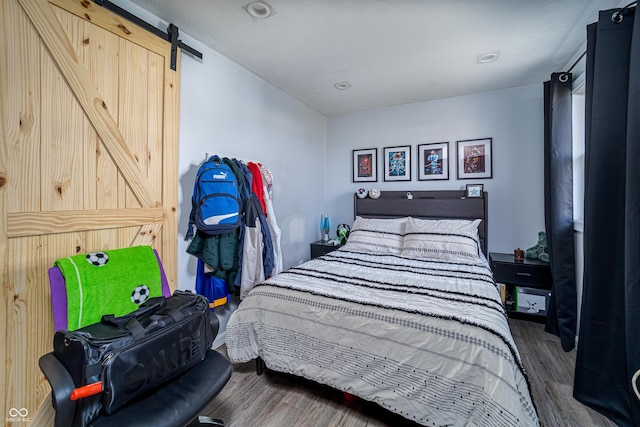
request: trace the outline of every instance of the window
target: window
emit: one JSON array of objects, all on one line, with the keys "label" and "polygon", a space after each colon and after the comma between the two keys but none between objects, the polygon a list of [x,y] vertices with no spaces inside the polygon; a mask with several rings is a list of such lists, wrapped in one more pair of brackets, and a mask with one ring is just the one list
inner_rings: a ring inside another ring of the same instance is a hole
[{"label": "window", "polygon": [[573,145],[572,149],[573,155],[573,206],[574,228],[577,231],[583,231],[584,209],[584,193],[585,171],[585,87],[584,80],[577,79],[572,97],[572,134]]}]

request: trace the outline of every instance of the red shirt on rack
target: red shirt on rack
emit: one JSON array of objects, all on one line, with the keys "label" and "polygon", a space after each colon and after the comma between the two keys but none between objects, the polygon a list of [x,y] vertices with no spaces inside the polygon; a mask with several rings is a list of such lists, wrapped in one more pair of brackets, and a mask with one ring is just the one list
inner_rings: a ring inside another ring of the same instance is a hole
[{"label": "red shirt on rack", "polygon": [[247,166],[251,172],[253,177],[252,182],[252,190],[257,197],[260,203],[262,209],[265,216],[267,215],[266,206],[264,200],[264,190],[262,176],[260,168],[258,165],[252,162],[248,162]]}]

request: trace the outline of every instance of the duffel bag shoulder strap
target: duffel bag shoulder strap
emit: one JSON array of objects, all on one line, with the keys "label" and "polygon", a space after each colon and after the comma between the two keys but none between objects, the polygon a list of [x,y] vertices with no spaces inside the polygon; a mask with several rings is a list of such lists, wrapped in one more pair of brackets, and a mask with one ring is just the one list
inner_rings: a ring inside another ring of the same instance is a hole
[{"label": "duffel bag shoulder strap", "polygon": [[112,314],[103,315],[101,319],[101,323],[104,324],[119,327],[124,326],[133,319],[139,320],[158,311],[166,305],[166,299],[163,297],[154,297],[142,304],[138,309],[133,312],[123,316],[117,317]]},{"label": "duffel bag shoulder strap", "polygon": [[103,315],[101,319],[102,324],[119,328],[123,327],[130,332],[134,339],[138,339],[145,335],[146,331],[144,326],[140,322],[141,320],[154,314],[166,306],[166,299],[163,297],[154,297],[142,304],[138,309],[133,312],[123,316],[117,317],[112,314]]}]

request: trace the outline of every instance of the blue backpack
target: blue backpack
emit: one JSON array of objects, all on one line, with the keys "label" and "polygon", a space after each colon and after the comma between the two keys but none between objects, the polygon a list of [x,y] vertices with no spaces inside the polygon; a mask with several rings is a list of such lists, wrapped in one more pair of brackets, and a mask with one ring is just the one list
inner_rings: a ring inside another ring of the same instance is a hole
[{"label": "blue backpack", "polygon": [[185,240],[193,236],[193,224],[200,231],[212,235],[224,234],[234,230],[241,225],[241,202],[239,196],[237,179],[230,167],[217,156],[212,156],[201,165],[196,176],[192,198],[192,208],[189,223],[189,228]]}]

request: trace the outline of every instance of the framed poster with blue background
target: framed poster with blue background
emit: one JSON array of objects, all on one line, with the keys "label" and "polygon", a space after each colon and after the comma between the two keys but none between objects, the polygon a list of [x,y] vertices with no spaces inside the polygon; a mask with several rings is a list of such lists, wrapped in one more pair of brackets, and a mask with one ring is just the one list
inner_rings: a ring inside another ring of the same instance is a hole
[{"label": "framed poster with blue background", "polygon": [[410,167],[411,163],[411,148],[410,144],[405,146],[389,147],[384,148],[383,164],[384,172],[384,181],[411,181],[411,171]]},{"label": "framed poster with blue background", "polygon": [[449,167],[448,142],[437,143],[421,144],[417,146],[418,152],[418,180],[449,180]]}]

